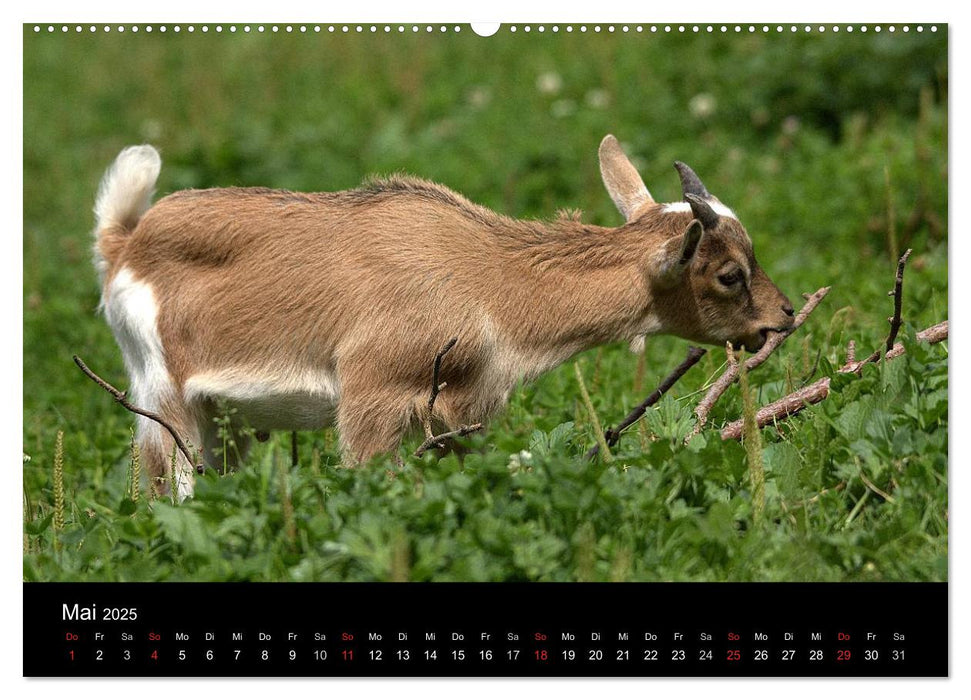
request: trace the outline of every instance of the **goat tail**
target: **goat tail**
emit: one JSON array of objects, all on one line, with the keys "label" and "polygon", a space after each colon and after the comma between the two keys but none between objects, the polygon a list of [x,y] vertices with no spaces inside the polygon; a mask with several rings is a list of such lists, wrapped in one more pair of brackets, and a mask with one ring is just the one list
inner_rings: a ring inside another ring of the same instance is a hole
[{"label": "goat tail", "polygon": [[129,233],[134,229],[139,220],[149,207],[161,166],[161,160],[158,151],[150,145],[125,147],[105,173],[99,186],[94,209],[97,222],[95,230],[95,265],[102,279],[115,262]]}]

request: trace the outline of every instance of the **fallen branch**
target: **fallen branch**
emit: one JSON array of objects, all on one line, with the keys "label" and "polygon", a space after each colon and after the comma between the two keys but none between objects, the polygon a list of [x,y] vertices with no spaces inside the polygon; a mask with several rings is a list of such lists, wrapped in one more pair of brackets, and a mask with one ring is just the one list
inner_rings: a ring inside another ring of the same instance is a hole
[{"label": "fallen branch", "polygon": [[[121,391],[114,387],[92,371],[86,365],[78,356],[74,354],[73,359],[82,372],[114,397],[118,403],[131,412],[145,417],[157,423],[167,430],[190,465],[195,463],[186,444],[174,428],[156,413],[135,406],[127,400],[127,393]],[[204,473],[204,464],[193,465],[198,473]]]},{"label": "fallen branch", "polygon": [[[756,414],[756,419],[759,429],[787,418],[797,413],[807,406],[818,403],[828,397],[831,378],[825,377],[814,383],[762,407]],[[915,334],[918,340],[930,344],[936,344],[948,338],[948,321],[944,321]],[[722,440],[741,439],[743,422],[741,418],[725,426],[721,432]],[[861,362],[849,361],[837,371],[842,374],[861,374],[863,367],[871,362],[870,356]],[[905,353],[905,347],[900,343],[895,343],[889,352],[882,354],[886,360],[891,360]]]},{"label": "fallen branch", "polygon": [[[918,332],[915,337],[919,341],[934,344],[944,341],[948,338],[949,328],[949,321],[946,320]],[[864,365],[877,361],[879,357],[879,352],[874,360],[872,355],[861,361],[853,361],[849,354],[847,362],[839,369],[839,373],[852,373],[860,374]],[[905,349],[902,343],[894,343],[893,347],[884,354],[885,359],[891,360],[905,353]]]},{"label": "fallen branch", "polygon": [[[642,417],[648,408],[657,403],[660,399],[681,377],[705,355],[707,351],[700,348],[689,346],[687,356],[658,386],[644,401],[632,410],[616,428],[608,428],[603,434],[606,445],[611,448],[618,443],[621,433]],[[590,459],[600,452],[599,444],[592,447],[585,455],[585,459]]]},{"label": "fallen branch", "polygon": [[454,337],[445,343],[434,359],[431,390],[429,399],[427,403],[427,411],[422,420],[423,428],[426,440],[414,451],[414,457],[420,457],[431,448],[443,448],[445,440],[464,436],[482,429],[483,423],[477,423],[470,425],[462,425],[457,429],[438,435],[433,435],[432,424],[432,417],[435,403],[440,392],[447,386],[447,382],[440,382],[441,363],[444,357],[455,345],[458,341],[458,337]]},{"label": "fallen branch", "polygon": [[[759,429],[797,413],[808,405],[818,403],[828,397],[830,382],[830,377],[824,377],[818,381],[761,408],[756,413],[756,423]],[[737,440],[741,439],[744,431],[744,419],[739,419],[727,425],[721,432],[721,439],[726,440],[733,439]]]},{"label": "fallen branch", "polygon": [[[791,327],[782,332],[770,332],[765,343],[760,350],[745,361],[745,367],[747,371],[751,371],[760,365],[791,335],[799,328],[830,290],[830,287],[824,287],[809,295],[804,295],[806,302],[802,309],[797,313]],[[689,438],[701,432],[707,422],[710,412],[717,401],[738,378],[739,368],[737,364],[729,363],[728,367],[721,377],[712,384],[705,396],[699,403],[695,410],[696,424],[690,434]]]}]

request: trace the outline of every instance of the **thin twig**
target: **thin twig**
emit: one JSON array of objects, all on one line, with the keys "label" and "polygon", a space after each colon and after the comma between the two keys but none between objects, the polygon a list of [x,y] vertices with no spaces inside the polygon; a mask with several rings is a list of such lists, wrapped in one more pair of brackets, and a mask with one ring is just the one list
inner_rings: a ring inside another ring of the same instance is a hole
[{"label": "thin twig", "polygon": [[[770,332],[763,346],[745,362],[746,369],[750,371],[762,364],[783,342],[799,328],[830,290],[830,287],[824,287],[809,295],[804,295],[806,302],[802,309],[797,313],[791,327],[781,332]],[[697,420],[689,438],[701,432],[715,403],[738,378],[739,367],[730,363],[723,374],[710,388],[695,410]]]},{"label": "thin twig", "polygon": [[[608,428],[604,433],[604,438],[609,448],[614,446],[618,443],[621,433],[636,422],[645,414],[647,409],[657,403],[660,399],[681,377],[705,355],[707,351],[698,347],[689,346],[687,356],[658,386],[645,400],[631,411],[620,423],[616,428]],[[599,444],[594,446],[586,453],[585,458],[590,459],[596,455],[600,449]]]},{"label": "thin twig", "polygon": [[[888,353],[893,350],[896,338],[901,325],[903,275],[906,263],[912,251],[908,248],[903,255],[899,258],[896,270],[894,289],[888,292],[888,296],[894,296],[894,314],[887,320],[890,324],[890,330],[886,339],[884,352]],[[862,364],[879,361],[882,351],[876,350],[861,363]]]},{"label": "thin twig", "polygon": [[[193,466],[193,460],[190,452],[186,444],[173,427],[157,414],[133,405],[127,400],[126,393],[119,390],[114,387],[92,371],[87,366],[78,356],[74,354],[73,359],[82,372],[114,397],[118,403],[131,412],[145,417],[159,424],[167,430],[189,464]],[[199,474],[204,471],[204,464],[194,465]]]},{"label": "thin twig", "polygon": [[477,423],[470,425],[463,425],[456,429],[437,435],[433,435],[432,424],[432,417],[436,400],[440,392],[447,386],[447,382],[440,382],[440,375],[442,359],[458,342],[458,337],[453,337],[443,345],[441,349],[436,355],[433,364],[432,386],[429,399],[427,403],[427,411],[422,421],[426,440],[413,453],[415,457],[420,457],[431,448],[443,448],[446,440],[457,437],[461,437],[482,429],[483,423]]},{"label": "thin twig", "polygon": [[889,503],[894,503],[895,499],[889,494],[876,486],[866,475],[861,466],[859,474],[861,480],[865,486]]},{"label": "thin twig", "polygon": [[[930,344],[936,344],[948,339],[949,329],[949,321],[945,320],[916,333],[916,340]],[[848,362],[839,369],[839,373],[850,373],[861,374],[864,366],[880,359],[881,350],[863,360],[855,362]],[[905,346],[900,342],[894,344],[891,350],[883,354],[884,359],[891,360],[905,353]]]},{"label": "thin twig", "polygon": [[886,341],[886,351],[889,352],[893,349],[896,337],[899,331],[901,324],[902,300],[902,292],[904,268],[912,250],[908,248],[900,258],[898,262],[895,278],[895,286],[893,291],[888,294],[894,296],[894,313],[890,320],[891,326],[890,332]]},{"label": "thin twig", "polygon": [[431,436],[424,441],[414,453],[414,457],[420,457],[427,451],[432,448],[440,448],[444,447],[444,441],[452,438],[464,436],[482,429],[484,424],[476,423],[471,425],[465,425],[461,426],[457,429],[435,436]]},{"label": "thin twig", "polygon": [[453,337],[443,345],[441,349],[436,355],[433,364],[433,372],[430,396],[427,405],[427,413],[423,421],[423,426],[426,439],[433,438],[433,432],[431,426],[431,421],[435,403],[438,395],[448,384],[439,382],[442,359],[455,345],[458,341],[458,337]]}]

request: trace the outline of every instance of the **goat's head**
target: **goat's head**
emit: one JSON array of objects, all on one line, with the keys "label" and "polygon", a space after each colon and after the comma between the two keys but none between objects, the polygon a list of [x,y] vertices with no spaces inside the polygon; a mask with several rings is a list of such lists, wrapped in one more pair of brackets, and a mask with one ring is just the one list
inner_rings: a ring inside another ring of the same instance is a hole
[{"label": "goat's head", "polygon": [[652,291],[652,309],[657,315],[662,331],[697,342],[716,344],[732,343],[735,348],[743,346],[751,352],[761,348],[769,332],[787,329],[793,324],[793,309],[789,300],[768,277],[756,261],[750,237],[733,212],[711,195],[691,168],[680,162],[675,163],[681,182],[684,201],[672,204],[659,204],[654,201],[640,177],[613,136],[607,136],[600,146],[600,167],[607,190],[631,228],[644,228],[644,235],[662,236],[645,261],[645,274]]}]

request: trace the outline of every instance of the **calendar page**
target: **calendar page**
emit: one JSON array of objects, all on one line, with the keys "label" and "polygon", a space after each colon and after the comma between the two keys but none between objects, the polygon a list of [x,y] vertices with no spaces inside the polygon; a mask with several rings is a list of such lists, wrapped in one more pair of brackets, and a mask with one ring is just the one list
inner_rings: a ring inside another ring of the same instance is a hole
[{"label": "calendar page", "polygon": [[948,25],[929,23],[163,23],[24,24],[23,28],[23,567],[25,676],[442,676],[809,677],[948,676]]}]

